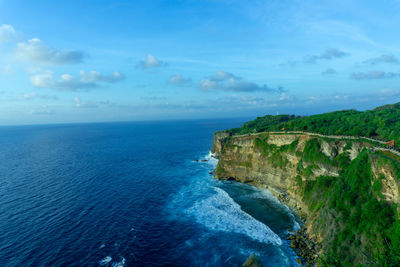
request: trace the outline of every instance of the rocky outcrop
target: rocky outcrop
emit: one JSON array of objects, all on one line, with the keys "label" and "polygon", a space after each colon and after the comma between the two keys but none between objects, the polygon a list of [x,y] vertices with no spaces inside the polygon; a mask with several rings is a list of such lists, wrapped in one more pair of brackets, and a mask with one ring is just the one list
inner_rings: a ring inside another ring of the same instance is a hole
[{"label": "rocky outcrop", "polygon": [[300,263],[311,265],[315,264],[316,259],[317,259],[320,248],[318,247],[318,243],[311,239],[310,238],[306,228],[302,226],[302,228],[295,233],[295,234],[288,236],[288,240],[292,241],[291,242],[291,246],[301,258]]},{"label": "rocky outcrop", "polygon": [[[298,212],[301,217],[306,217],[307,213],[307,207],[301,202],[301,195],[297,195],[297,186],[298,180],[296,179],[299,174],[298,168],[300,163],[304,169],[311,165],[306,162],[300,162],[301,156],[295,152],[303,150],[307,141],[314,137],[302,134],[292,134],[288,135],[278,134],[263,134],[234,137],[219,132],[214,136],[213,151],[219,158],[219,162],[214,175],[217,179],[228,180],[234,180],[245,183],[249,183],[255,186],[268,189],[280,199],[285,201]],[[293,151],[283,151],[276,154],[277,160],[281,160],[281,164],[277,164],[276,161],[263,154],[261,150],[255,147],[255,139],[263,139],[268,135],[267,144],[278,147],[287,146],[296,141],[297,145]],[[338,176],[338,168],[323,164],[313,167],[311,177],[300,176],[302,180],[309,179],[313,179],[318,176],[323,175],[327,175]],[[336,146],[327,151],[338,150]]]},{"label": "rocky outcrop", "polygon": [[[232,136],[225,132],[217,132],[214,136],[212,151],[218,157],[219,161],[214,173],[215,178],[225,180],[234,180],[270,190],[282,202],[290,206],[305,221],[302,229],[293,236],[291,240],[299,255],[310,264],[314,263],[316,258],[322,253],[322,248],[325,232],[320,229],[315,229],[313,223],[317,216],[315,209],[311,213],[309,208],[303,201],[303,191],[300,186],[308,181],[313,181],[322,176],[338,177],[341,169],[339,161],[343,159],[350,161],[354,160],[359,155],[363,148],[374,150],[370,143],[354,139],[347,140],[313,136],[309,134],[297,133],[284,134],[280,133],[262,133]],[[375,179],[380,181],[383,186],[373,186],[378,189],[377,194],[386,201],[399,204],[399,184],[393,171],[389,166],[382,163],[376,158],[372,158],[372,169]],[[312,150],[310,144],[314,141],[318,146],[318,151]],[[313,151],[314,155],[307,155],[306,146]],[[329,213],[325,217],[329,218],[334,213]]]},{"label": "rocky outcrop", "polygon": [[375,178],[374,182],[380,183],[381,185],[379,197],[389,203],[400,204],[399,183],[396,178],[396,175],[391,167],[384,163],[383,164],[379,162],[379,158],[373,157],[371,163],[372,170]]},{"label": "rocky outcrop", "polygon": [[263,265],[260,259],[260,258],[253,254],[252,255],[251,254],[243,264],[242,267],[263,267]]},{"label": "rocky outcrop", "polygon": [[215,154],[216,157],[219,157],[218,156],[222,150],[225,142],[230,135],[228,132],[223,131],[219,131],[214,134],[213,142],[211,150],[211,153]]}]

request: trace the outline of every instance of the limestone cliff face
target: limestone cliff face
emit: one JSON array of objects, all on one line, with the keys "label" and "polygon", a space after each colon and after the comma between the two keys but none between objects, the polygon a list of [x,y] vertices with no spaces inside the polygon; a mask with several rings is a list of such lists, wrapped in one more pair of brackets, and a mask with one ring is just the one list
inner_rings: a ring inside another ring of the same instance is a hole
[{"label": "limestone cliff face", "polygon": [[223,131],[219,131],[214,134],[213,142],[211,150],[211,152],[216,154],[217,158],[218,156],[220,151],[222,151],[223,146],[227,139],[230,135],[229,133]]},{"label": "limestone cliff face", "polygon": [[[382,195],[381,196],[386,202],[400,204],[400,196],[399,191],[400,185],[393,168],[386,164],[379,164],[379,159],[373,156],[372,161],[372,169],[375,179],[375,181],[379,179],[381,181],[382,187],[380,191]],[[399,210],[400,206],[398,209]]]},{"label": "limestone cliff face", "polygon": [[[268,188],[276,194],[281,194],[295,187],[294,185],[297,174],[297,165],[300,159],[293,153],[284,153],[289,163],[283,168],[276,166],[264,156],[260,150],[255,148],[254,141],[257,136],[252,135],[248,136],[234,137],[228,140],[225,138],[220,139],[221,135],[216,135],[214,140],[217,139],[214,143],[219,144],[226,144],[222,146],[216,144],[214,152],[219,158],[219,162],[215,174],[215,178],[227,180],[231,179],[246,183],[250,183],[262,188]],[[310,137],[291,135],[286,136],[280,135],[272,135],[267,142],[279,146],[289,144],[293,142],[295,138],[299,138],[299,148]],[[295,206],[303,206],[297,201],[291,203]]]},{"label": "limestone cliff face", "polygon": [[[215,172],[215,178],[226,180],[232,179],[240,182],[249,183],[262,188],[267,188],[280,198],[284,198],[287,193],[290,196],[288,204],[300,212],[300,215],[307,216],[307,207],[301,202],[301,195],[298,194],[298,175],[303,179],[314,179],[320,175],[337,176],[339,169],[333,166],[318,164],[312,168],[312,173],[307,177],[302,176],[299,172],[299,163],[304,169],[311,165],[309,162],[301,162],[301,156],[298,152],[302,152],[307,141],[314,138],[308,135],[298,134],[269,134],[266,143],[274,146],[278,148],[291,145],[295,142],[297,143],[293,150],[287,150],[280,152],[278,160],[282,164],[277,164],[272,158],[265,155],[262,150],[256,147],[255,140],[265,138],[267,134],[236,136],[232,137],[223,132],[217,132],[214,136],[213,148],[212,152],[216,154],[219,159],[219,163]],[[322,141],[322,152],[330,157],[342,152],[346,142],[340,142],[329,144],[325,141]],[[360,150],[355,145],[355,150],[351,149],[351,155],[355,157]]]},{"label": "limestone cliff face", "polygon": [[[347,159],[351,161],[355,159],[364,147],[371,150],[370,144],[354,140],[342,140],[317,137],[304,134],[262,133],[237,136],[231,136],[225,132],[217,132],[214,136],[212,152],[220,159],[215,172],[215,178],[225,180],[233,180],[254,185],[261,188],[267,188],[283,202],[292,207],[305,221],[307,234],[318,242],[322,242],[324,238],[324,232],[314,228],[313,221],[316,217],[315,212],[309,212],[309,208],[303,201],[302,191],[299,186],[307,180],[314,180],[321,176],[339,177],[340,165],[337,161],[341,154],[345,154]],[[375,180],[380,179],[382,183],[380,191],[382,197],[385,201],[400,204],[399,183],[393,170],[389,165],[381,164],[378,159],[371,156],[371,167]],[[306,158],[304,152],[306,146],[312,138],[320,145],[317,158],[313,161]],[[325,159],[319,161],[318,156]]]}]

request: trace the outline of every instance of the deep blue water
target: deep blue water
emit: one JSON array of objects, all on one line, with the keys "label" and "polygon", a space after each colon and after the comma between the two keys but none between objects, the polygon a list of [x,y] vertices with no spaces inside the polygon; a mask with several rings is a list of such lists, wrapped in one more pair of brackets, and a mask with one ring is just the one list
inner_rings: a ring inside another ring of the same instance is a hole
[{"label": "deep blue water", "polygon": [[[193,121],[121,123],[0,127],[0,266],[111,266],[240,266],[250,254],[254,253],[260,256],[266,266],[293,266],[295,255],[284,238],[288,230],[297,224],[294,216],[288,208],[282,205],[266,191],[241,184],[217,181],[208,173],[215,167],[216,161],[207,157],[212,143],[213,131],[239,126],[243,120],[198,120]],[[194,159],[211,159],[206,162],[194,162]]]}]

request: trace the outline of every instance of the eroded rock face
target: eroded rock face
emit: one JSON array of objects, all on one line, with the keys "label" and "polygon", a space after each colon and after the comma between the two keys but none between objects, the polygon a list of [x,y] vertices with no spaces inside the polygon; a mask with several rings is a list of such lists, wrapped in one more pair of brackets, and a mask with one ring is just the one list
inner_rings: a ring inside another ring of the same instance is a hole
[{"label": "eroded rock face", "polygon": [[222,148],[226,139],[227,138],[231,135],[230,134],[226,132],[222,131],[218,132],[217,131],[214,135],[213,142],[211,150],[211,153],[215,153],[218,158],[218,156],[220,151],[222,151]]},{"label": "eroded rock face", "polygon": [[[225,180],[232,179],[246,183],[250,183],[263,188],[273,188],[273,191],[286,191],[296,199],[297,176],[300,175],[303,180],[310,179],[312,180],[319,176],[339,176],[340,169],[336,166],[328,164],[323,164],[311,162],[302,162],[302,167],[306,168],[312,164],[312,174],[307,177],[305,177],[299,173],[299,164],[301,157],[298,152],[302,152],[308,140],[315,138],[319,138],[303,134],[269,134],[265,133],[237,136],[231,136],[225,132],[217,132],[214,136],[212,151],[216,156],[220,158],[218,166],[215,173],[215,178]],[[351,160],[357,157],[363,147],[359,142],[352,141],[347,144],[345,141],[334,141],[328,142],[320,138],[321,150],[322,153],[332,160],[333,158],[342,153],[347,153]],[[265,155],[261,149],[256,148],[254,141],[257,138],[262,139],[268,136],[266,140],[267,144],[278,147],[287,146],[296,141],[297,145],[293,151],[286,150],[280,153],[278,158],[272,158]]]},{"label": "eroded rock face", "polygon": [[290,144],[298,138],[298,136],[296,135],[288,135],[278,134],[276,135],[270,135],[268,140],[266,141],[270,144],[273,144],[279,146],[288,145]]},{"label": "eroded rock face", "polygon": [[353,160],[356,158],[361,151],[362,149],[362,147],[360,143],[353,142],[352,145],[352,146],[349,152],[350,152],[350,159]]},{"label": "eroded rock face", "polygon": [[335,147],[334,147],[328,143],[326,141],[322,140],[321,145],[321,152],[325,154],[327,157],[331,158],[335,156],[336,156],[337,153],[335,153],[336,151],[335,152]]},{"label": "eroded rock face", "polygon": [[[284,134],[262,133],[238,136],[230,136],[225,132],[215,134],[213,144],[213,152],[220,158],[214,174],[215,178],[226,180],[234,180],[270,190],[281,202],[288,205],[303,219],[304,223],[301,233],[296,235],[304,240],[296,240],[300,248],[312,247],[309,251],[303,251],[309,260],[313,262],[323,250],[324,238],[333,239],[325,234],[336,232],[328,227],[335,227],[330,224],[325,225],[324,231],[313,228],[313,222],[317,216],[314,211],[313,215],[302,200],[303,198],[300,184],[308,180],[314,180],[321,176],[339,177],[340,165],[333,162],[340,156],[345,156],[352,161],[358,156],[365,146],[368,150],[370,145],[356,140],[349,140],[331,139],[301,134]],[[373,183],[378,180],[383,184],[377,193],[384,201],[400,204],[399,183],[396,178],[396,174],[390,166],[380,163],[370,154],[373,176]],[[312,139],[317,139],[320,146],[319,156],[326,157],[324,161],[316,162],[307,162],[304,157],[304,152],[307,142]],[[332,213],[322,214],[328,221],[332,220]],[[316,243],[311,246],[309,242],[302,242],[306,239]],[[260,146],[260,140],[264,141]]]},{"label": "eroded rock face", "polygon": [[378,179],[382,185],[382,187],[380,191],[382,195],[384,200],[390,203],[394,203],[398,204],[400,203],[399,188],[399,184],[393,171],[393,169],[386,165],[380,166],[379,165],[376,158],[372,158],[372,171],[374,175],[374,181],[375,183]]},{"label": "eroded rock face", "polygon": [[[289,194],[290,198],[290,205],[302,215],[306,216],[307,207],[301,201],[302,196],[297,193],[299,192],[296,178],[299,174],[298,167],[301,157],[296,151],[303,151],[307,141],[313,138],[308,135],[296,134],[272,134],[268,135],[267,143],[279,147],[291,144],[296,141],[297,145],[294,151],[285,151],[280,154],[282,163],[278,164],[263,154],[261,150],[256,148],[254,142],[255,138],[265,138],[266,134],[236,136],[230,137],[227,141],[227,135],[217,133],[214,138],[213,152],[219,156],[219,162],[216,170],[214,176],[218,179],[226,180],[233,179],[240,182],[247,183],[263,188],[268,189],[277,196],[280,197],[284,194]],[[312,170],[313,174],[309,177],[301,177],[302,180],[311,179],[321,175],[338,176],[339,168],[327,165],[316,165]],[[337,151],[338,147],[333,148],[324,148],[331,155],[332,151]],[[311,164],[303,162],[302,165],[304,169]],[[214,140],[222,138],[224,140]]]}]

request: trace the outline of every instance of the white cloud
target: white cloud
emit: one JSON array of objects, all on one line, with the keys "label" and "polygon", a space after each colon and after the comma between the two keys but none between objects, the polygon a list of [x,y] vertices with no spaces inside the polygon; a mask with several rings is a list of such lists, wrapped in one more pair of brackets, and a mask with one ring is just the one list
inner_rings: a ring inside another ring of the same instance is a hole
[{"label": "white cloud", "polygon": [[17,98],[20,100],[30,100],[38,98],[42,99],[51,100],[56,100],[58,99],[57,96],[47,95],[40,95],[36,93],[26,93],[21,96]]},{"label": "white cloud", "polygon": [[265,99],[260,97],[244,96],[245,97],[241,97],[241,101],[242,100],[244,104],[253,105],[259,105],[265,103]]},{"label": "white cloud", "polygon": [[388,54],[384,54],[384,55],[379,56],[365,61],[364,63],[370,64],[372,65],[376,65],[380,63],[387,63],[396,64],[400,63],[399,59],[398,59],[393,55]]},{"label": "white cloud", "polygon": [[199,81],[199,88],[204,91],[217,90],[229,91],[236,92],[252,92],[256,91],[271,92],[282,92],[284,88],[280,87],[276,88],[271,88],[266,85],[259,85],[255,83],[246,81],[246,80],[231,73],[222,71],[217,71],[216,74]]},{"label": "white cloud", "polygon": [[40,108],[33,110],[30,111],[30,114],[35,115],[50,115],[54,114],[54,111],[48,107],[48,106],[44,104],[45,105],[40,106]]},{"label": "white cloud", "polygon": [[330,60],[332,59],[345,57],[350,55],[351,54],[347,53],[335,48],[331,48],[324,51],[324,52],[319,55],[313,55],[306,57],[304,61],[307,63],[315,63],[320,60]]},{"label": "white cloud", "polygon": [[17,33],[13,27],[10,25],[4,24],[0,26],[0,42],[8,42],[13,41],[17,39]]},{"label": "white cloud", "polygon": [[191,79],[189,78],[185,78],[181,76],[183,75],[177,74],[175,75],[173,75],[169,78],[168,83],[180,86],[183,85],[184,85],[191,82]]},{"label": "white cloud", "polygon": [[279,97],[280,102],[281,101],[290,100],[291,98],[291,96],[290,96],[285,93],[281,93]]},{"label": "white cloud", "polygon": [[48,65],[53,65],[72,64],[81,63],[86,55],[81,51],[59,51],[51,48],[45,45],[41,40],[37,38],[32,39],[25,42],[21,42],[17,44],[16,53],[16,57],[21,60],[25,61],[38,63]]},{"label": "white cloud", "polygon": [[110,75],[104,75],[99,72],[95,71],[91,71],[87,73],[86,73],[83,71],[80,72],[81,80],[83,82],[89,83],[96,82],[105,82],[114,83],[124,79],[124,77],[121,73],[117,72],[114,72]]},{"label": "white cloud", "polygon": [[199,88],[204,91],[212,90],[213,89],[217,88],[217,84],[216,82],[209,79],[204,79],[199,81]]},{"label": "white cloud", "polygon": [[348,95],[335,95],[333,100],[336,101],[348,101],[349,97]]},{"label": "white cloud", "polygon": [[23,100],[28,100],[33,99],[37,97],[37,94],[35,93],[27,93],[23,95],[18,99]]},{"label": "white cloud", "polygon": [[80,108],[96,108],[100,105],[110,105],[110,104],[109,100],[99,101],[84,102],[80,99],[77,97],[76,96],[73,100],[75,105],[75,107]]},{"label": "white cloud", "polygon": [[87,73],[83,71],[80,72],[80,77],[76,78],[69,74],[62,74],[58,80],[54,80],[54,75],[52,71],[47,70],[31,75],[30,80],[32,85],[36,87],[43,88],[49,88],[61,90],[68,90],[89,89],[99,87],[99,82],[103,82],[114,83],[123,79],[123,75],[118,72],[114,72],[113,74],[109,75],[104,75],[98,72],[94,71]]},{"label": "white cloud", "polygon": [[30,78],[31,84],[36,87],[47,88],[52,86],[54,82],[53,79],[53,72],[52,72],[48,70],[32,75]]},{"label": "white cloud", "polygon": [[370,72],[359,72],[351,73],[350,78],[353,79],[357,80],[376,79],[384,79],[395,78],[400,77],[400,72],[395,73],[395,72],[374,71],[373,71],[368,71]]},{"label": "white cloud", "polygon": [[166,65],[165,64],[164,62],[158,59],[152,55],[150,54],[149,53],[146,57],[146,60],[142,61],[139,62],[138,65],[140,67],[143,69],[154,68],[162,66]]},{"label": "white cloud", "polygon": [[379,98],[384,100],[389,99],[398,98],[400,95],[400,90],[395,90],[387,88],[384,88],[382,89],[376,93],[376,96]]},{"label": "white cloud", "polygon": [[211,76],[210,75],[210,79],[217,82],[222,81],[229,79],[233,79],[237,78],[236,76],[231,73],[225,72],[220,70],[218,71],[217,71],[215,75]]},{"label": "white cloud", "polygon": [[309,96],[307,101],[306,104],[314,104],[316,102],[320,101],[320,98],[315,96]]},{"label": "white cloud", "polygon": [[84,103],[77,97],[75,97],[73,101],[74,101],[76,107],[79,108],[93,108],[98,106],[93,104],[88,103]]}]

